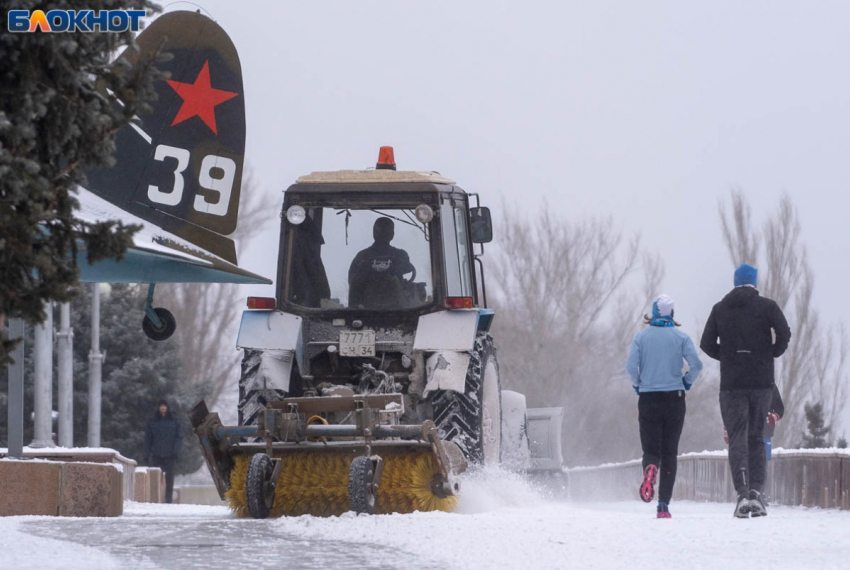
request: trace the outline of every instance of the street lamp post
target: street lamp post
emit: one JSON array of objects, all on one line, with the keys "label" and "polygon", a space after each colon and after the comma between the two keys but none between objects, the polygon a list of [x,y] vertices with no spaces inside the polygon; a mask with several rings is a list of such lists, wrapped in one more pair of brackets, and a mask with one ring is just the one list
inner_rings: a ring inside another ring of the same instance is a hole
[{"label": "street lamp post", "polygon": [[100,283],[93,283],[92,296],[91,335],[91,349],[89,355],[89,382],[88,423],[87,446],[92,447],[100,447],[101,443],[101,392],[103,355],[100,350]]},{"label": "street lamp post", "polygon": [[46,306],[46,319],[34,328],[34,438],[29,447],[55,447],[52,434],[53,413],[52,406],[53,328],[53,310],[52,303],[48,302]]}]

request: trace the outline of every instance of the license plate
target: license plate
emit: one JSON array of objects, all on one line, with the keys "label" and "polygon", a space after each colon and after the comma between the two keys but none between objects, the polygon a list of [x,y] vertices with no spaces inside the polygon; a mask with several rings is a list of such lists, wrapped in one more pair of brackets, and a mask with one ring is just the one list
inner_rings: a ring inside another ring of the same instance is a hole
[{"label": "license plate", "polygon": [[360,331],[340,331],[340,342],[339,351],[341,356],[348,357],[360,357],[375,356],[375,331],[371,330],[364,330]]}]

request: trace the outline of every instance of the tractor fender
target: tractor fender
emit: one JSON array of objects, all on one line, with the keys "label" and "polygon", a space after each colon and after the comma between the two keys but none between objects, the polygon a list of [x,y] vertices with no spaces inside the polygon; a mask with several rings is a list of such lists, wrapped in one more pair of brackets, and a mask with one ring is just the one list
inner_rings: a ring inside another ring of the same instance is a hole
[{"label": "tractor fender", "polygon": [[415,336],[413,349],[423,351],[469,351],[473,350],[479,327],[480,311],[476,309],[468,309],[464,310],[449,310],[423,315],[419,317]]},{"label": "tractor fender", "polygon": [[261,350],[273,349],[294,351],[300,360],[303,346],[302,335],[302,317],[275,310],[244,310],[237,339],[236,347]]}]

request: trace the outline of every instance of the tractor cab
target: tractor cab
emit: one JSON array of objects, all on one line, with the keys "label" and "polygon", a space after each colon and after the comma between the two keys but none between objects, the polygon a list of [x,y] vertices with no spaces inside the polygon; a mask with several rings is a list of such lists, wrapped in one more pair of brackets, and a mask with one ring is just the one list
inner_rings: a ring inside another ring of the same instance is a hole
[{"label": "tractor cab", "polygon": [[333,314],[341,318],[354,314],[376,316],[404,313],[412,316],[448,309],[476,307],[484,303],[475,270],[473,242],[489,241],[489,211],[485,208],[469,208],[469,196],[452,180],[433,172],[407,172],[386,168],[386,162],[379,162],[376,169],[314,173],[300,178],[285,192],[279,253],[277,305],[286,311],[301,315]]},{"label": "tractor cab", "polygon": [[454,181],[435,172],[396,171],[391,147],[383,147],[376,169],[316,172],[298,179],[285,193],[280,236],[276,298],[274,308],[297,319],[301,341],[295,374],[287,374],[286,394],[321,394],[321,385],[354,386],[360,391],[368,391],[371,383],[390,374],[406,393],[410,377],[425,376],[416,363],[415,339],[423,315],[456,310],[474,310],[485,304],[482,273],[475,271],[475,244],[491,240],[490,217],[487,208],[470,208],[469,197]]}]

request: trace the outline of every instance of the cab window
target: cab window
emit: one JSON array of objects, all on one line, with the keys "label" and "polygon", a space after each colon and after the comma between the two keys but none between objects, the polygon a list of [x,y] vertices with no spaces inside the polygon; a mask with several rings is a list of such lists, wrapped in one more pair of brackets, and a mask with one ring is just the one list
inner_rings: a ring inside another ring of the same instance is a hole
[{"label": "cab window", "polygon": [[412,308],[431,303],[433,299],[429,227],[417,221],[410,209],[377,209],[365,210],[308,207],[305,222],[291,228],[292,247],[288,273],[290,302],[304,307],[334,309],[355,308],[368,309],[397,309]]}]

